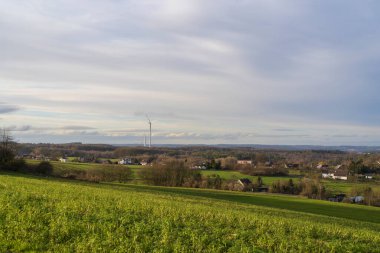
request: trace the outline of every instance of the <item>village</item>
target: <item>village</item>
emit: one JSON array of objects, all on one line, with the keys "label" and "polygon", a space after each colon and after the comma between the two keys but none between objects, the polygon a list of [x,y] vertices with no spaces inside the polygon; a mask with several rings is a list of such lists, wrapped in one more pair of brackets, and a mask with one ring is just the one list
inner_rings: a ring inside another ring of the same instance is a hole
[{"label": "village", "polygon": [[[88,166],[94,165],[99,166],[123,166],[134,169],[134,177],[130,180],[138,182],[148,180],[139,175],[146,171],[165,166],[173,161],[180,162],[193,174],[199,174],[202,178],[183,184],[189,187],[222,189],[235,191],[254,192],[262,192],[303,195],[313,198],[323,199],[335,202],[347,201],[353,203],[364,203],[365,192],[362,188],[366,185],[370,185],[371,192],[379,187],[380,158],[378,154],[337,152],[265,150],[238,148],[222,149],[213,147],[159,148],[133,147],[124,148],[108,146],[98,147],[87,146],[80,144],[66,144],[68,145],[50,146],[49,150],[36,145],[23,150],[31,150],[28,154],[18,154],[24,159],[32,161],[47,161],[53,164],[59,163],[74,167],[81,164]],[[322,189],[306,193],[309,186]]]}]

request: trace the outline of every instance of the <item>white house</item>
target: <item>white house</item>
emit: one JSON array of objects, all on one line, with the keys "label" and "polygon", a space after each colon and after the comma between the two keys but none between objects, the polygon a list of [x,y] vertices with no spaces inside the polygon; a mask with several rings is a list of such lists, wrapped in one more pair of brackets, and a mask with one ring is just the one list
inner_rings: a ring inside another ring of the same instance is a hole
[{"label": "white house", "polygon": [[206,164],[203,164],[199,165],[195,165],[191,167],[191,169],[196,170],[206,170],[207,168]]},{"label": "white house", "polygon": [[373,179],[373,175],[371,174],[366,174],[364,175],[365,179]]},{"label": "white house", "polygon": [[319,169],[328,169],[329,167],[329,165],[323,163],[319,163],[316,168]]},{"label": "white house", "polygon": [[132,165],[133,163],[132,159],[130,158],[125,158],[121,160],[117,163],[119,164],[124,165]]},{"label": "white house", "polygon": [[347,180],[348,178],[348,173],[345,171],[335,171],[332,178],[334,179],[343,180]]},{"label": "white house", "polygon": [[[327,170],[323,170],[322,173],[322,178],[326,179],[343,180],[348,180],[348,171],[344,170],[340,169],[342,170],[337,169],[332,173]],[[340,168],[341,166],[337,167]]]},{"label": "white house", "polygon": [[68,161],[68,159],[66,158],[60,158],[59,161],[63,163],[69,162]]},{"label": "white house", "polygon": [[322,174],[322,178],[326,178],[325,179],[329,178],[333,178],[334,174],[332,173],[327,172],[323,172]]},{"label": "white house", "polygon": [[364,197],[362,196],[353,196],[355,197],[351,197],[350,200],[354,203],[362,203],[364,201]]}]

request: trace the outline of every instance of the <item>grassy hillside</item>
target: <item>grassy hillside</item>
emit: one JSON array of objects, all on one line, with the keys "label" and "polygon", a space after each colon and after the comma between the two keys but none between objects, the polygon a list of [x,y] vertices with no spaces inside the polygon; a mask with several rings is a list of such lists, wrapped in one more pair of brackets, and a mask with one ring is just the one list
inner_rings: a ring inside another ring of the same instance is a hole
[{"label": "grassy hillside", "polygon": [[91,252],[150,252],[154,251],[167,252],[265,252],[269,251],[282,252],[296,251],[301,252],[380,252],[380,209],[368,207],[308,200],[292,197],[238,193],[219,191],[112,184],[92,184],[14,175],[0,174],[0,252],[18,252],[22,251]]}]

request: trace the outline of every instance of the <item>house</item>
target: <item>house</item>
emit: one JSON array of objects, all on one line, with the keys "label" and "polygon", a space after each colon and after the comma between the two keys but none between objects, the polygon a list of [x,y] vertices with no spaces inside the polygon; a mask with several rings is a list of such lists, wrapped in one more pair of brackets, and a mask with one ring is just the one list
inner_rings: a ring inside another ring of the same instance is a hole
[{"label": "house", "polygon": [[237,164],[244,165],[251,165],[252,163],[252,161],[250,160],[239,160],[238,159]]},{"label": "house", "polygon": [[204,162],[203,164],[197,165],[192,166],[191,169],[196,170],[206,170],[207,168],[206,164]]},{"label": "house", "polygon": [[61,158],[58,160],[62,163],[64,163],[68,162],[68,159],[67,158]]},{"label": "house", "polygon": [[341,169],[337,170],[333,173],[332,179],[333,177],[333,179],[342,180],[347,180],[348,178],[348,171]]},{"label": "house", "polygon": [[334,167],[335,170],[339,170],[345,168],[345,166],[343,165],[338,165]]},{"label": "house", "polygon": [[334,174],[329,172],[327,169],[323,169],[322,172],[322,178],[328,179],[329,178],[333,178]]},{"label": "house", "polygon": [[355,197],[351,197],[350,199],[352,203],[363,203],[364,199],[364,197],[362,196],[353,196]]},{"label": "house", "polygon": [[124,165],[132,165],[133,163],[133,159],[131,158],[125,158],[121,160],[117,163],[119,164]]},{"label": "house", "polygon": [[333,171],[335,172],[331,172],[327,169],[322,169],[322,175],[321,173],[322,178],[327,179],[344,180],[348,180],[348,170],[346,169],[342,166],[337,166],[334,168],[338,168],[337,169]]},{"label": "house", "polygon": [[238,183],[245,187],[247,187],[253,183],[247,178],[243,178],[241,179],[240,180],[239,178]]},{"label": "house", "polygon": [[299,168],[299,164],[293,163],[287,163],[286,165],[285,163],[285,168],[288,169],[295,169]]},{"label": "house", "polygon": [[329,165],[321,162],[321,163],[318,164],[316,168],[319,169],[328,169],[329,167]]}]

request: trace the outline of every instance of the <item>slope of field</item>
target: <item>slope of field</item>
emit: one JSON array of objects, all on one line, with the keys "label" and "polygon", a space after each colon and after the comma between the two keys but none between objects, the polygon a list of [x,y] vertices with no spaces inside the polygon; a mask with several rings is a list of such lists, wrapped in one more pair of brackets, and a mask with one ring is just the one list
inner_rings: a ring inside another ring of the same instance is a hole
[{"label": "slope of field", "polygon": [[[165,252],[265,252],[269,251],[280,252],[296,251],[301,252],[379,252],[380,234],[380,209],[367,207],[307,200],[291,197],[267,196],[266,195],[222,192],[207,191],[179,188],[152,187],[144,186],[82,183],[53,179],[47,179],[32,177],[27,178],[19,175],[0,174],[0,248],[0,252],[40,251],[75,252],[150,252],[154,251]],[[315,208],[322,210],[338,210],[330,216],[308,213]],[[303,203],[314,204],[309,210],[292,211]],[[354,216],[343,218],[342,212],[354,214],[358,217],[365,216],[365,221],[356,221]],[[275,203],[270,207],[260,203]]]}]

